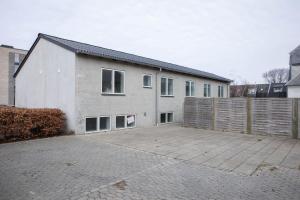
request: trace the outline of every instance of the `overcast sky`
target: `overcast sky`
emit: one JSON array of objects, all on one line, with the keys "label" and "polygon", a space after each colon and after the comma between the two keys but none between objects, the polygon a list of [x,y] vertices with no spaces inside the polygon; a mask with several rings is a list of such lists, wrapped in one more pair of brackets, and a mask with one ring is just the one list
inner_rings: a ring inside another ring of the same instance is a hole
[{"label": "overcast sky", "polygon": [[178,0],[81,0],[76,3],[72,0],[50,0],[46,1],[34,0],[19,1],[15,0],[0,0],[1,11],[0,26],[0,43],[14,46],[18,48],[29,49],[39,32],[126,52],[199,69],[240,81],[246,80],[252,83],[259,83],[263,82],[261,74],[267,70],[280,67],[288,67],[289,52],[300,45],[300,0],[294,0]]}]

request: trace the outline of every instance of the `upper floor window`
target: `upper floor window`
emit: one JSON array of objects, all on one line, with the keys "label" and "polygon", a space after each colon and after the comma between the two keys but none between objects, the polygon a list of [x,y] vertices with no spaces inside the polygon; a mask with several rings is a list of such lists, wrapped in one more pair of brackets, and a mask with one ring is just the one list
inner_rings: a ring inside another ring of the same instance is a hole
[{"label": "upper floor window", "polygon": [[125,72],[123,71],[114,70],[106,69],[102,69],[102,93],[109,94],[124,94],[125,78]]},{"label": "upper floor window", "polygon": [[220,98],[224,97],[224,86],[218,86],[218,97],[222,97]]},{"label": "upper floor window", "polygon": [[194,96],[194,89],[195,85],[193,81],[186,81],[185,88],[186,96]]},{"label": "upper floor window", "polygon": [[209,84],[204,84],[204,97],[211,97],[211,85]]},{"label": "upper floor window", "polygon": [[164,96],[173,96],[173,79],[167,78],[161,78],[161,95]]},{"label": "upper floor window", "polygon": [[152,75],[144,75],[143,78],[143,87],[147,88],[151,88],[152,86]]}]

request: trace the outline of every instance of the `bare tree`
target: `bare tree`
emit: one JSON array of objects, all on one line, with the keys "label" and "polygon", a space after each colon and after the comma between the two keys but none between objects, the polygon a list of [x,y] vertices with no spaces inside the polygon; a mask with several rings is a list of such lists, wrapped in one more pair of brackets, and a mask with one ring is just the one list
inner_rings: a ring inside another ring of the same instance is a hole
[{"label": "bare tree", "polygon": [[230,97],[240,97],[247,96],[247,93],[249,82],[246,80],[237,81],[239,80],[235,80],[231,83],[230,88]]},{"label": "bare tree", "polygon": [[287,82],[288,78],[288,74],[289,72],[288,68],[276,68],[278,69],[273,69],[268,71],[264,73],[263,72],[263,77],[266,81],[268,83],[283,83]]}]

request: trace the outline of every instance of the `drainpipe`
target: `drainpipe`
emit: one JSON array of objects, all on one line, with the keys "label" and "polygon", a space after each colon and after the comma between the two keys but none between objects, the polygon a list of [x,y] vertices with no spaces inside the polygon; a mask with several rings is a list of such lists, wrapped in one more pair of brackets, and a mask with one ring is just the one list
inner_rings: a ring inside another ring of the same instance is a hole
[{"label": "drainpipe", "polygon": [[155,86],[155,121],[157,127],[158,125],[158,97],[159,99],[158,94],[158,75],[162,70],[163,69],[159,68],[159,72],[156,72],[155,75],[155,81],[156,79]]}]

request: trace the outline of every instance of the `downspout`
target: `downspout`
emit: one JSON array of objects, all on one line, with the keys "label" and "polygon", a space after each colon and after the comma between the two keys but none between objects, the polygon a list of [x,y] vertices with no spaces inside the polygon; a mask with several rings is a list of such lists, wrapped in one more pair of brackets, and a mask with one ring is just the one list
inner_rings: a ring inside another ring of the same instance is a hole
[{"label": "downspout", "polygon": [[156,82],[155,83],[155,121],[157,127],[158,125],[158,73],[159,73],[163,70],[160,68],[159,67],[159,71],[160,72],[156,72],[155,77]]}]

